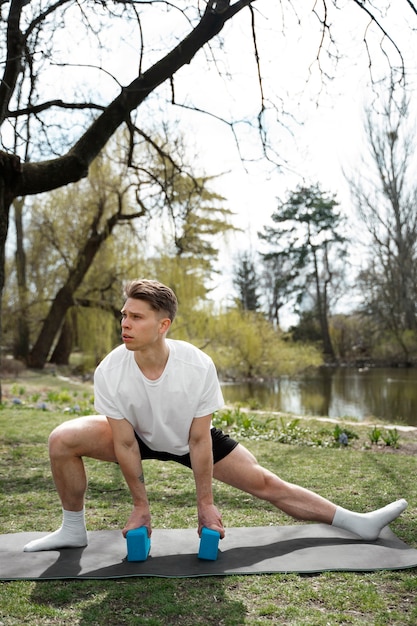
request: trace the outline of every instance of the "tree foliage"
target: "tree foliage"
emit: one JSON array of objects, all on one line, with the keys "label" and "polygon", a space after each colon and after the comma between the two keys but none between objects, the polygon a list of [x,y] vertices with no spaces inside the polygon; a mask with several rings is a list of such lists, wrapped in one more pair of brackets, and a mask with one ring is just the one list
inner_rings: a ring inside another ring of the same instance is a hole
[{"label": "tree foliage", "polygon": [[175,255],[187,258],[197,257],[202,268],[210,275],[213,271],[213,262],[217,259],[220,241],[226,233],[236,230],[231,221],[233,213],[225,207],[226,199],[209,188],[212,180],[209,176],[194,178],[179,173],[172,178],[172,186],[165,197],[166,201],[163,213],[167,216],[163,221],[166,234],[166,241],[171,247]]}]

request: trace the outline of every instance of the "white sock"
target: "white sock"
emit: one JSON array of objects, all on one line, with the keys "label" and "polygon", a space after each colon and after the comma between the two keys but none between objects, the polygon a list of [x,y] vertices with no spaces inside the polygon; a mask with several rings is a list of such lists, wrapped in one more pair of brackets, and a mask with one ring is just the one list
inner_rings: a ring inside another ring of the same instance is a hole
[{"label": "white sock", "polygon": [[33,552],[49,550],[57,550],[63,548],[70,548],[83,547],[88,544],[87,533],[85,523],[85,513],[84,508],[78,512],[63,510],[63,521],[61,526],[58,530],[39,539],[31,541],[22,549],[26,552]]},{"label": "white sock", "polygon": [[377,539],[382,529],[394,520],[404,511],[407,506],[406,500],[400,499],[384,507],[368,513],[363,514],[350,511],[338,506],[332,524],[332,525],[349,531],[358,535],[364,540],[373,541]]}]

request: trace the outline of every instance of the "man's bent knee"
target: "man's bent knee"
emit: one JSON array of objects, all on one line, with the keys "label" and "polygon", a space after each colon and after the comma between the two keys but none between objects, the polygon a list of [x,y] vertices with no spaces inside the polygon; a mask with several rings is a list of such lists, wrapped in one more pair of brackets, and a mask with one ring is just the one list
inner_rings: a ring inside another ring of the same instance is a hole
[{"label": "man's bent knee", "polygon": [[66,421],[55,428],[50,435],[49,440],[49,452],[51,457],[57,457],[70,455],[77,456],[84,456],[106,461],[116,461],[111,430],[107,420],[104,416],[93,415],[91,416],[85,416]]},{"label": "man's bent knee", "polygon": [[72,423],[76,420],[69,420],[59,425],[50,433],[48,441],[49,450],[50,456],[61,455],[63,451],[74,447],[76,440],[76,426]]}]

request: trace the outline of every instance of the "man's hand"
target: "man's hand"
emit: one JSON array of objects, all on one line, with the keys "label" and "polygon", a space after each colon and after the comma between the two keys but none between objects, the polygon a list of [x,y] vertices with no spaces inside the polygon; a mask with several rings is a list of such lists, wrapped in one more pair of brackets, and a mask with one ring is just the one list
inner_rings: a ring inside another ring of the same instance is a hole
[{"label": "man's hand", "polygon": [[201,537],[201,532],[203,527],[218,531],[220,534],[220,538],[223,539],[225,535],[225,530],[222,521],[222,517],[216,506],[213,504],[208,505],[200,505],[198,508],[198,533]]},{"label": "man's hand", "polygon": [[151,517],[150,513],[149,506],[135,506],[122,532],[124,537],[126,537],[128,531],[136,529],[141,527],[146,526],[148,530],[148,537],[150,537],[152,532],[151,521]]}]

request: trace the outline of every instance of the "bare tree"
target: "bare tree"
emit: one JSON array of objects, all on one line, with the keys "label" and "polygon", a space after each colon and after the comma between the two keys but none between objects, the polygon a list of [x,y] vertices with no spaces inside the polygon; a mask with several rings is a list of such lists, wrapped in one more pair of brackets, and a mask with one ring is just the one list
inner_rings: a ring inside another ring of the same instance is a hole
[{"label": "bare tree", "polygon": [[417,188],[414,178],[416,159],[416,129],[410,126],[410,104],[404,99],[398,104],[391,96],[380,114],[370,108],[367,112],[366,133],[370,155],[356,180],[350,180],[354,199],[360,219],[368,234],[366,262],[360,273],[360,285],[362,289],[364,312],[372,318],[380,333],[388,331],[395,337],[407,360],[409,349],[405,338],[408,331],[415,333],[417,329]]}]

